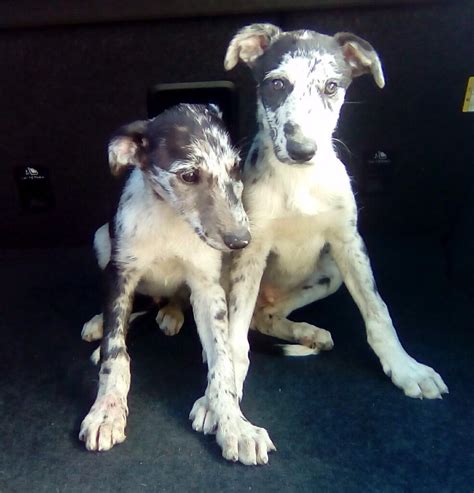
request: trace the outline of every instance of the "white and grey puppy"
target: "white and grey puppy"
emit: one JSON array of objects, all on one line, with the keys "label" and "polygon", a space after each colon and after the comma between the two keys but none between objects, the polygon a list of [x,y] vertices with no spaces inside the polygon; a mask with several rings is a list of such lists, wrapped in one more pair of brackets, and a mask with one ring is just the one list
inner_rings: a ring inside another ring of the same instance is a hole
[{"label": "white and grey puppy", "polygon": [[365,321],[368,342],[379,358],[384,371],[407,396],[419,398],[438,398],[449,391],[439,375],[431,368],[419,363],[406,353],[398,338],[386,306],[377,290],[366,249],[357,229],[357,208],[347,171],[334,152],[332,138],[346,91],[354,78],[366,73],[371,74],[379,88],[385,85],[379,56],[368,42],[350,33],[339,33],[332,37],[312,31],[284,32],[271,24],[255,24],[243,28],[231,41],[225,59],[225,67],[228,71],[241,62],[249,66],[257,83],[257,97],[259,130],[245,164],[243,202],[251,223],[252,241],[249,247],[233,255],[229,301],[229,327],[238,396],[242,397],[243,384],[249,366],[247,334],[250,325],[263,332],[305,346],[303,354],[333,347],[329,332],[311,325],[291,322],[287,318],[292,311],[334,292],[344,280]]},{"label": "white and grey puppy", "polygon": [[[172,108],[152,120],[136,122],[121,128],[111,140],[109,146],[109,160],[112,172],[116,174],[129,167],[133,169],[124,187],[114,221],[98,230],[94,241],[100,266],[104,269],[105,291],[98,397],[82,423],[79,437],[89,450],[107,450],[125,439],[126,418],[128,413],[127,396],[130,385],[130,364],[125,342],[132,297],[136,290],[154,297],[173,297],[185,287],[189,289],[196,324],[209,367],[208,386],[205,397],[206,407],[212,410],[213,421],[198,413],[193,418],[211,432],[217,431],[217,439],[227,459],[255,463],[255,449],[259,449],[259,462],[267,462],[267,451],[274,448],[265,430],[251,425],[241,413],[235,388],[235,379],[228,343],[228,322],[226,294],[220,282],[222,253],[245,247],[250,241],[248,221],[241,202],[242,184],[240,179],[239,160],[215,107],[183,104]],[[100,333],[89,338],[100,338]]]}]

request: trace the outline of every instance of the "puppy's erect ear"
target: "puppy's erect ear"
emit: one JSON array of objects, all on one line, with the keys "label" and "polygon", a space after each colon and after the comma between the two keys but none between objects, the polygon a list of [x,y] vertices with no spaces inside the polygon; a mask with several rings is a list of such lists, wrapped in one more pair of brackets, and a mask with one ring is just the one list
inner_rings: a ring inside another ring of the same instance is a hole
[{"label": "puppy's erect ear", "polygon": [[145,134],[149,121],[145,120],[143,121],[137,121],[122,127],[117,131],[111,139],[108,146],[109,164],[111,172],[114,176],[119,176],[128,166],[141,166],[143,163],[144,152],[148,144]]},{"label": "puppy's erect ear", "polygon": [[228,47],[224,62],[224,66],[226,70],[230,70],[235,67],[240,60],[248,65],[252,65],[255,60],[262,55],[267,48],[272,44],[281,32],[279,28],[271,24],[252,24],[241,29],[233,38]]},{"label": "puppy's erect ear", "polygon": [[371,73],[378,87],[383,88],[385,84],[384,76],[380,60],[374,48],[365,40],[351,33],[341,32],[334,35],[335,39],[341,47],[344,57],[351,67],[353,78],[367,73]]}]

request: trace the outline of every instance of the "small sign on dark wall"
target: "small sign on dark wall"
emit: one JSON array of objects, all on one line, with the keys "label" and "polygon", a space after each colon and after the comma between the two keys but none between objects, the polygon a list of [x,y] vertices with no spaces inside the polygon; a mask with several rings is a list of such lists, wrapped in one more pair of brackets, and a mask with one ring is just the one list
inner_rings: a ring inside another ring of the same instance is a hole
[{"label": "small sign on dark wall", "polygon": [[51,210],[54,206],[54,198],[50,179],[49,170],[43,166],[30,165],[26,166],[16,166],[14,170],[15,180],[19,194],[21,210],[24,212],[41,212]]},{"label": "small sign on dark wall", "polygon": [[390,190],[391,184],[393,178],[395,161],[395,157],[392,151],[377,149],[379,150],[368,151],[364,153],[363,168],[363,175],[361,191],[368,195],[386,193]]}]

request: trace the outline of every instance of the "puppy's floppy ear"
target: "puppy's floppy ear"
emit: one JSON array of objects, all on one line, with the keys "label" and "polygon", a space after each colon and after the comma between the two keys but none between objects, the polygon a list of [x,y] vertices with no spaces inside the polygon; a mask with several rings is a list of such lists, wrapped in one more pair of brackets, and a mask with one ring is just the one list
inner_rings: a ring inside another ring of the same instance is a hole
[{"label": "puppy's floppy ear", "polygon": [[371,73],[378,87],[383,89],[385,81],[380,60],[374,48],[365,40],[351,33],[341,32],[334,35],[335,39],[341,47],[344,56],[347,62],[351,66],[353,78],[366,73]]},{"label": "puppy's floppy ear", "polygon": [[278,36],[282,32],[279,28],[271,24],[252,24],[241,29],[233,38],[228,47],[224,62],[224,66],[226,70],[230,70],[235,67],[240,60],[248,65],[252,65],[255,60],[264,53],[264,52]]},{"label": "puppy's floppy ear", "polygon": [[144,152],[148,144],[146,137],[146,131],[149,123],[148,119],[143,121],[137,121],[124,126],[117,130],[109,142],[108,151],[110,171],[115,176],[119,176],[128,166],[137,166],[141,167],[143,163]]}]

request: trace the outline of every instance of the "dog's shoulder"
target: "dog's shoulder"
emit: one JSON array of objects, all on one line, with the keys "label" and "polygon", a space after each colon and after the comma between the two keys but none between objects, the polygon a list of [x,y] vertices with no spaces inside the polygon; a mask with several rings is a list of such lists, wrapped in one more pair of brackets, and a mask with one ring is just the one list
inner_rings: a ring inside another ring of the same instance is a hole
[{"label": "dog's shoulder", "polygon": [[141,170],[134,169],[124,185],[114,221],[114,236],[123,245],[138,250],[145,248],[148,243],[153,243],[156,250],[162,242],[161,239],[165,233],[172,233],[177,224],[183,222],[171,208],[147,185],[146,178]]},{"label": "dog's shoulder", "polygon": [[159,203],[153,196],[152,192],[146,184],[142,171],[138,169],[134,169],[124,184],[115,216],[115,221],[114,228],[115,236],[124,238],[128,237],[145,236],[149,228],[159,221],[160,217],[159,210]]}]

